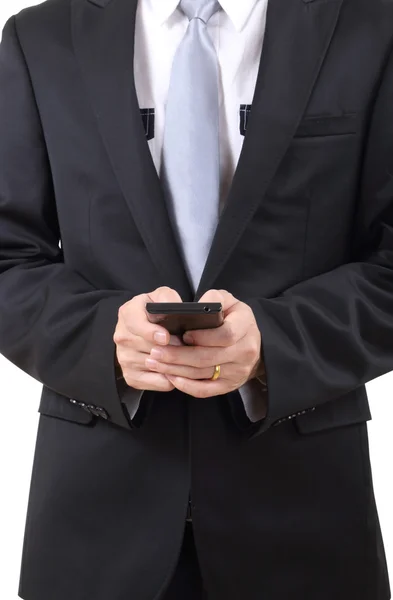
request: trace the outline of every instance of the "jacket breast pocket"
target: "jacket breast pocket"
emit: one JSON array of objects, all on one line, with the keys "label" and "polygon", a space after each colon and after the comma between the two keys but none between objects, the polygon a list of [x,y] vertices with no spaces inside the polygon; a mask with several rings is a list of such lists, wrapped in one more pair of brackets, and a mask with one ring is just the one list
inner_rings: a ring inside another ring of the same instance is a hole
[{"label": "jacket breast pocket", "polygon": [[314,411],[299,416],[293,421],[297,430],[301,434],[310,434],[364,422],[371,420],[371,414],[366,389],[364,386],[354,390],[340,398],[328,402],[316,407]]},{"label": "jacket breast pocket", "polygon": [[42,393],[38,410],[40,414],[69,421],[76,423],[87,425],[97,418],[92,413],[85,410],[79,406],[72,403],[71,399],[58,393],[51,389],[44,386]]},{"label": "jacket breast pocket", "polygon": [[304,117],[297,129],[294,138],[300,138],[325,137],[329,136],[352,135],[358,132],[359,117],[358,113],[347,113],[343,115],[333,116],[308,116]]}]

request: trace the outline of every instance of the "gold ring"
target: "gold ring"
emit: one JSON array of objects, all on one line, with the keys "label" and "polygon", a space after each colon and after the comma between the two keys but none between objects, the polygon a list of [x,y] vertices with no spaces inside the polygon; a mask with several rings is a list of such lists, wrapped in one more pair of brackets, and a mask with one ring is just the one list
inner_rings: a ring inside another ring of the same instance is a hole
[{"label": "gold ring", "polygon": [[219,378],[221,369],[220,365],[216,365],[214,368],[214,373],[211,379],[213,381],[217,380]]}]

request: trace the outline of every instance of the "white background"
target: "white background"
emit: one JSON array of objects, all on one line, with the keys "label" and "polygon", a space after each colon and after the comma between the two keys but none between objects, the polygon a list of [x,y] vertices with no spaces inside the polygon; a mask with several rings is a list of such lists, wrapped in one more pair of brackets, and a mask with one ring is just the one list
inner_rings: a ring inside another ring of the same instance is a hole
[{"label": "white background", "polygon": [[[31,471],[38,420],[37,408],[42,386],[0,356],[0,388],[1,410],[0,447],[0,563],[1,567],[0,596],[1,600],[17,600],[17,593],[22,543]],[[393,373],[369,383],[368,390],[373,417],[373,421],[369,424],[370,444],[375,490],[390,572],[393,573],[393,521],[391,514],[393,504],[392,473],[393,441]],[[1,0],[0,13],[0,27],[2,27],[9,16],[28,6],[39,2],[19,0]]]}]

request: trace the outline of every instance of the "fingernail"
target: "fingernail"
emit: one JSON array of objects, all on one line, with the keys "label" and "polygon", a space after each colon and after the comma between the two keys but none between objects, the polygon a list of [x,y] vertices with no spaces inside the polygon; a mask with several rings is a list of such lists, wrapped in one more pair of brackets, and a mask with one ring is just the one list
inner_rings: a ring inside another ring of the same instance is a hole
[{"label": "fingernail", "polygon": [[157,361],[150,358],[147,358],[145,361],[146,366],[151,369],[157,369],[158,364]]},{"label": "fingernail", "polygon": [[189,344],[193,344],[193,336],[188,333],[187,333],[183,335],[183,339],[185,343]]},{"label": "fingernail", "polygon": [[159,349],[153,348],[150,353],[151,358],[160,360],[161,358],[162,360],[163,355],[162,351]]},{"label": "fingernail", "polygon": [[162,344],[166,344],[166,341],[167,337],[165,333],[160,331],[156,331],[154,334],[154,339],[157,343]]}]

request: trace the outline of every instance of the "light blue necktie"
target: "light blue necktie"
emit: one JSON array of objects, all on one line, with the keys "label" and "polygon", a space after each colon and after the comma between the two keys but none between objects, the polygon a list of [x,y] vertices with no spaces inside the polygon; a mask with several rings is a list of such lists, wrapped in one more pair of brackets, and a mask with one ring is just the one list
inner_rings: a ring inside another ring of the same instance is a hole
[{"label": "light blue necktie", "polygon": [[219,216],[220,169],[219,142],[218,62],[216,52],[206,26],[211,16],[221,8],[217,0],[181,0],[179,7],[189,19],[187,31],[177,50],[173,62],[166,111],[162,159],[160,176],[164,187],[168,209],[174,230],[178,238],[190,279],[196,292],[217,225]]}]

